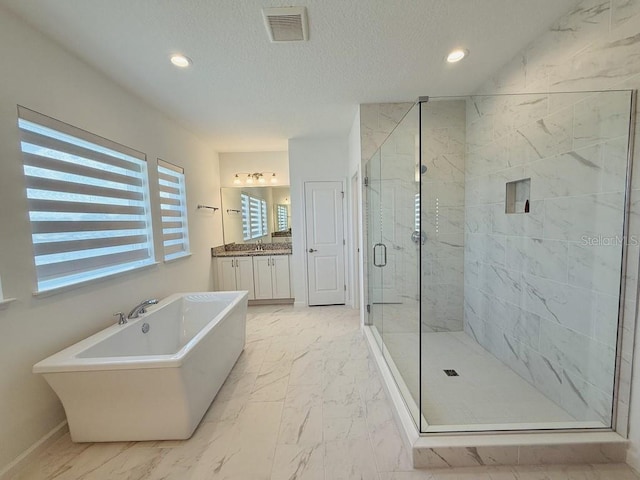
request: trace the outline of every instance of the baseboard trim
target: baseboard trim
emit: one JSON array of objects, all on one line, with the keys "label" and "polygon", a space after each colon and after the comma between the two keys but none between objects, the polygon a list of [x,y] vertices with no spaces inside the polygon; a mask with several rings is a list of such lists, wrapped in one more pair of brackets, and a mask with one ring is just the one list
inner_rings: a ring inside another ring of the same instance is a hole
[{"label": "baseboard trim", "polygon": [[265,299],[249,300],[248,303],[249,306],[276,305],[294,305],[294,298],[285,298],[283,299]]},{"label": "baseboard trim", "polygon": [[68,432],[67,420],[64,420],[25,451],[0,471],[0,480],[4,480],[21,471],[24,467],[56,441],[58,439]]}]

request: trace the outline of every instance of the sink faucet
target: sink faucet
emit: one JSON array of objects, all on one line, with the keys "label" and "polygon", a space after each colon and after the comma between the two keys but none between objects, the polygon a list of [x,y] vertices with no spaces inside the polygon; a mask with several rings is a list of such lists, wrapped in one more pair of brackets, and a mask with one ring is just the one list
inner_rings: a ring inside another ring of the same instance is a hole
[{"label": "sink faucet", "polygon": [[133,319],[138,318],[140,314],[146,313],[146,307],[150,305],[154,305],[158,303],[158,299],[150,299],[142,302],[130,311],[127,317],[129,319]]}]

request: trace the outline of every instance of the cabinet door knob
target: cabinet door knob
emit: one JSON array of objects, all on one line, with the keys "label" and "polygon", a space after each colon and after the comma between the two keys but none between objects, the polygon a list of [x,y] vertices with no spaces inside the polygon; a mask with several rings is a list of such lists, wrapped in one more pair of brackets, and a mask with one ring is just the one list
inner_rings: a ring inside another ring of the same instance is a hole
[{"label": "cabinet door knob", "polygon": [[310,253],[316,252],[318,250],[311,248],[307,251]]}]

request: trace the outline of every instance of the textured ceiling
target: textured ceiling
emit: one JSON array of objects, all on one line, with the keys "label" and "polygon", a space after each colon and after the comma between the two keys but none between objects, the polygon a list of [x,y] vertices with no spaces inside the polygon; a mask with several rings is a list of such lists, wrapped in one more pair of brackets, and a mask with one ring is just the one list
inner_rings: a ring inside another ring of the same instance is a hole
[{"label": "textured ceiling", "polygon": [[[470,93],[489,76],[575,4],[575,0],[303,0],[296,4],[308,7],[311,40],[303,43],[269,43],[260,8],[284,5],[265,0],[0,0],[3,5],[92,65],[160,109],[206,136],[218,151],[249,151],[286,149],[288,138],[347,134],[358,103],[410,101],[421,95],[453,95]],[[442,59],[450,49],[460,46],[470,49],[471,55],[458,65],[448,65]],[[169,64],[168,55],[178,50],[193,59],[194,66],[182,71]]]}]

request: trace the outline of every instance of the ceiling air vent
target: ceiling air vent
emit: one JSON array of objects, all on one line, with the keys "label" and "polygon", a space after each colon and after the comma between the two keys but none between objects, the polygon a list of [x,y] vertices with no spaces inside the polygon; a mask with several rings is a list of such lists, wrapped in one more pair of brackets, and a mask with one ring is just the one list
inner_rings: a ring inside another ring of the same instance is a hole
[{"label": "ceiling air vent", "polygon": [[306,7],[282,7],[280,8],[263,8],[263,14],[266,26],[271,42],[283,42],[308,40],[308,27],[306,11]]}]

